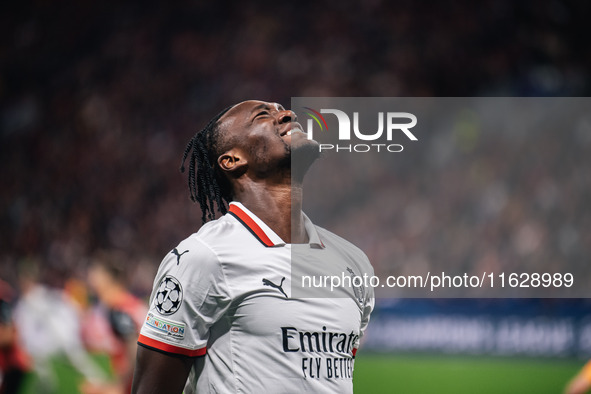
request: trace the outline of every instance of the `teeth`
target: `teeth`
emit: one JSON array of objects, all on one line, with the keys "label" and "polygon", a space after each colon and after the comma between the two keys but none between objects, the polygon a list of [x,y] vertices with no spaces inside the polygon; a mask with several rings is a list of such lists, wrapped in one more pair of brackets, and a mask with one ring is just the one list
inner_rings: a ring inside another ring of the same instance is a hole
[{"label": "teeth", "polygon": [[302,131],[299,127],[295,127],[297,128],[294,128],[288,131],[285,135],[287,136],[292,135],[293,132],[302,132]]}]

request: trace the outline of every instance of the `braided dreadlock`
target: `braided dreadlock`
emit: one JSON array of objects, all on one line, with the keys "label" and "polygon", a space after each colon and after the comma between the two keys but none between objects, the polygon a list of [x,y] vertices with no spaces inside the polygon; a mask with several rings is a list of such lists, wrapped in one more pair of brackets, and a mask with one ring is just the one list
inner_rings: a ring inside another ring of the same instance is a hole
[{"label": "braided dreadlock", "polygon": [[211,119],[205,128],[195,134],[186,146],[181,164],[180,171],[184,173],[185,169],[184,163],[191,152],[189,163],[188,185],[190,193],[190,197],[193,202],[198,202],[202,211],[202,222],[204,223],[215,218],[214,201],[217,205],[218,211],[224,214],[227,212],[227,205],[232,199],[232,194],[231,187],[227,179],[217,169],[217,160],[219,144],[219,127],[218,120],[232,107],[228,107]]}]

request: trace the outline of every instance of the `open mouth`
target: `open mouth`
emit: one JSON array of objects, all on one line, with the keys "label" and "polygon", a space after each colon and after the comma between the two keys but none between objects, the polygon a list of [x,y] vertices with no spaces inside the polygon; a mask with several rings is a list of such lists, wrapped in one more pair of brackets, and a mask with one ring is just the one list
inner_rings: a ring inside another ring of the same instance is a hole
[{"label": "open mouth", "polygon": [[281,137],[286,136],[290,136],[292,133],[297,132],[303,132],[300,125],[294,124],[293,127],[287,130],[283,131],[280,135]]}]

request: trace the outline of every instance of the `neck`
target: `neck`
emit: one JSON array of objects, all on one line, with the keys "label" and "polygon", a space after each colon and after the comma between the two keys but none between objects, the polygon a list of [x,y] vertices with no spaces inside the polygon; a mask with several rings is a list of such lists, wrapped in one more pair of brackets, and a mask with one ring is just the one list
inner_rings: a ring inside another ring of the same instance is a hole
[{"label": "neck", "polygon": [[235,194],[234,199],[240,202],[264,222],[283,240],[287,243],[305,243],[309,241],[304,226],[302,208],[303,189],[301,184],[297,184],[293,185],[289,182],[278,184],[274,183],[270,184],[266,182],[251,182],[235,186]]}]

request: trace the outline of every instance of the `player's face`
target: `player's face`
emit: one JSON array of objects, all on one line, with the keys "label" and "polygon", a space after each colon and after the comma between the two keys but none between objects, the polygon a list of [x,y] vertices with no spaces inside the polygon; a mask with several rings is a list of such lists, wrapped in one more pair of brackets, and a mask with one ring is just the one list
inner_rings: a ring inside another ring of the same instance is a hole
[{"label": "player's face", "polygon": [[312,151],[318,151],[316,142],[307,138],[293,111],[287,110],[279,104],[253,100],[240,103],[227,112],[221,120],[221,125],[225,135],[231,139],[233,146],[242,149],[246,154],[250,169],[261,175],[267,175],[279,169],[289,169],[291,165],[292,152],[303,149]]}]

